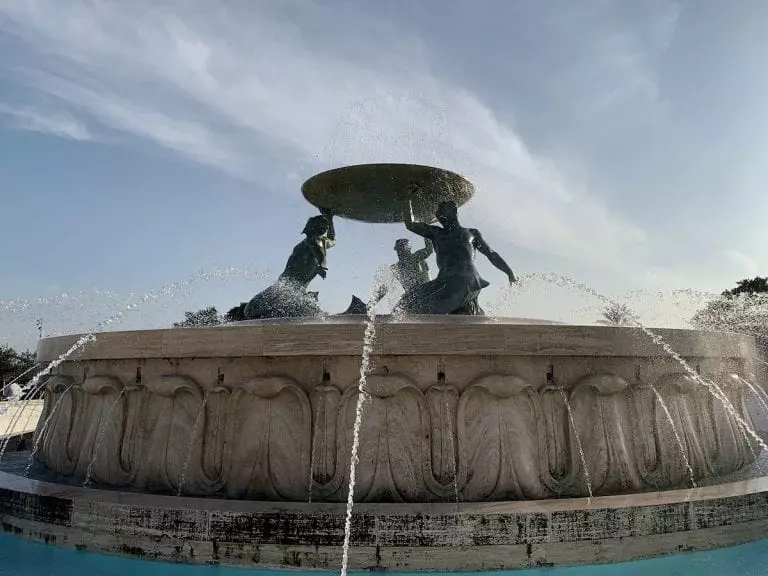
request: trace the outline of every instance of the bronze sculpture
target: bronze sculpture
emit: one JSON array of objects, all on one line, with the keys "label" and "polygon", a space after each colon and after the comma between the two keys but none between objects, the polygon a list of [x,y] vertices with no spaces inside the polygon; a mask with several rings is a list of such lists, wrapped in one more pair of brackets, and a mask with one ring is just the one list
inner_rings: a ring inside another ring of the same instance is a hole
[{"label": "bronze sculpture", "polygon": [[[274,284],[255,296],[243,309],[242,314],[246,319],[325,316],[317,301],[317,292],[307,292],[308,285],[317,275],[325,279],[327,272],[326,252],[335,242],[333,215],[370,222],[404,221],[407,229],[425,239],[425,248],[412,253],[408,239],[400,239],[394,244],[399,260],[390,267],[405,291],[394,311],[409,314],[451,314],[484,315],[477,296],[489,283],[481,277],[474,265],[475,251],[485,255],[493,265],[507,275],[510,283],[516,282],[514,274],[503,258],[490,248],[477,229],[462,227],[458,219],[458,207],[472,196],[474,188],[468,180],[450,171],[424,166],[404,164],[373,164],[338,168],[311,177],[302,188],[305,197],[320,209],[321,215],[310,218],[303,231],[305,239],[295,246],[282,274]],[[366,314],[368,305],[355,296],[344,314]],[[438,277],[431,281],[426,260],[434,251],[438,268]],[[379,302],[386,292],[386,287],[379,286],[372,301]],[[414,221],[413,208],[418,209],[421,222]],[[428,224],[436,219],[440,226]]]},{"label": "bronze sculpture", "polygon": [[394,249],[398,257],[398,261],[390,267],[395,277],[406,292],[420,285],[430,281],[429,267],[426,260],[434,251],[431,240],[425,238],[425,248],[412,252],[409,239],[398,239],[395,243]]},{"label": "bronze sculpture", "polygon": [[411,314],[452,314],[485,315],[477,300],[480,291],[490,284],[480,276],[474,264],[474,255],[477,250],[489,259],[494,266],[506,274],[510,283],[517,282],[513,271],[499,254],[492,250],[483,238],[479,230],[462,227],[458,219],[456,202],[444,201],[439,204],[436,214],[439,226],[414,221],[410,200],[403,209],[403,219],[408,230],[431,241],[434,245],[438,269],[438,278],[416,286],[405,293],[397,305],[395,309]]},{"label": "bronze sculpture", "polygon": [[324,279],[327,274],[327,249],[335,245],[335,232],[332,212],[321,208],[321,215],[309,218],[302,232],[306,237],[294,247],[283,272],[275,283],[255,296],[244,308],[245,319],[258,319],[288,317],[315,317],[324,315],[317,302],[317,292],[307,292],[308,285],[317,275]]}]

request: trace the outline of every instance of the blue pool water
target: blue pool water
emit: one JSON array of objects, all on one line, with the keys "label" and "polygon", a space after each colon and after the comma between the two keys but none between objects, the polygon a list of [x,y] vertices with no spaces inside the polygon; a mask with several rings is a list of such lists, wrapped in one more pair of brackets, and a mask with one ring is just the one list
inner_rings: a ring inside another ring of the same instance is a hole
[{"label": "blue pool water", "polygon": [[[132,560],[59,548],[35,543],[2,534],[0,538],[0,576],[80,576],[86,575],[109,576],[213,576],[290,575],[298,572],[284,572],[158,563]],[[768,539],[736,547],[619,564],[582,567],[525,570],[503,573],[512,576],[650,576],[747,576],[768,575]]]}]

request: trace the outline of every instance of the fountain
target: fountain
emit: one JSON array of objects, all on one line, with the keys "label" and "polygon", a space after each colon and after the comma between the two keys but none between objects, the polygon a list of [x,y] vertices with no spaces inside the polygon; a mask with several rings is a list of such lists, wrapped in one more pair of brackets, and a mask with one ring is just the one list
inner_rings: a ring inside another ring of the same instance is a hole
[{"label": "fountain", "polygon": [[[116,332],[48,338],[39,341],[38,361],[55,363],[45,382],[45,406],[36,431],[33,455],[47,480],[0,471],[0,514],[4,531],[62,546],[147,559],[242,566],[338,570],[479,570],[613,562],[731,545],[761,538],[768,523],[768,480],[737,478],[760,457],[764,443],[751,422],[747,404],[755,382],[766,378],[753,338],[737,334],[637,327],[577,326],[526,319],[485,317],[476,297],[487,284],[470,262],[477,249],[513,283],[516,275],[477,230],[460,226],[456,208],[473,197],[473,185],[455,173],[424,166],[381,164],[341,168],[320,174],[304,183],[304,196],[322,212],[309,222],[278,282],[243,305],[245,321],[218,327]],[[375,285],[367,304],[357,297],[344,314],[326,315],[306,287],[313,278],[326,272],[326,251],[335,243],[334,216],[373,222],[401,222],[426,240],[426,252],[412,253],[401,241],[394,271],[407,290],[391,316],[376,316],[375,307],[385,290]],[[439,271],[433,281],[423,260],[435,249]]]}]

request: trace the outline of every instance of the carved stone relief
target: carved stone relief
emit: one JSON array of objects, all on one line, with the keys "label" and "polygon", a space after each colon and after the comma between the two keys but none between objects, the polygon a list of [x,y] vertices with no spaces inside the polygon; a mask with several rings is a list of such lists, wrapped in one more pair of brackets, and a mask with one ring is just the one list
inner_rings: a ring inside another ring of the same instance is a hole
[{"label": "carved stone relief", "polygon": [[[727,401],[685,374],[670,374],[653,383],[629,383],[612,374],[594,374],[570,385],[567,392],[550,384],[539,390],[515,374],[490,374],[471,382],[461,393],[448,381],[422,391],[404,375],[369,375],[365,394],[354,500],[375,502],[486,501],[587,495],[587,477],[596,496],[690,485],[689,465],[696,479],[732,472],[753,461],[759,447],[748,439],[733,413],[748,421],[743,389],[720,377],[706,376],[722,389]],[[60,375],[48,381],[44,411],[40,421],[38,460],[59,475],[92,481],[101,485],[168,493],[282,501],[344,501],[347,497],[353,428],[358,397],[357,385],[348,386],[344,393],[332,385],[316,386],[309,395],[295,380],[281,376],[260,377],[228,387],[202,387],[193,377],[176,375],[147,380],[143,386],[124,387],[114,376],[91,376],[81,384]]]}]

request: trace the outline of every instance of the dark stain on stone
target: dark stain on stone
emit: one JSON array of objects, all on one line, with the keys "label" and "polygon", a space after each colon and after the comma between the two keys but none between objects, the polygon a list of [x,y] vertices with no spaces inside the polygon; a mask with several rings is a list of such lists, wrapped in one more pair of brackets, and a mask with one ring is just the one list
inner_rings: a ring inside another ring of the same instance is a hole
[{"label": "dark stain on stone", "polygon": [[287,566],[294,567],[298,568],[301,567],[301,554],[297,551],[285,551],[283,558],[283,564]]},{"label": "dark stain on stone", "polygon": [[0,516],[9,516],[43,523],[70,527],[72,523],[72,501],[68,499],[27,493],[0,488]]},{"label": "dark stain on stone", "polygon": [[142,548],[134,546],[129,546],[125,544],[122,544],[119,549],[123,554],[141,557],[147,556],[145,552]]},{"label": "dark stain on stone", "polygon": [[22,535],[24,530],[7,522],[3,522],[1,525],[4,532],[9,533],[16,535]]},{"label": "dark stain on stone", "polygon": [[[210,518],[209,538],[224,542],[243,543],[257,542],[265,544],[323,546],[342,546],[344,537],[344,515],[312,514],[314,515],[277,513],[254,514],[231,512],[212,512]],[[352,521],[353,545],[373,545],[374,517],[367,515],[354,515]]]},{"label": "dark stain on stone", "polygon": [[75,548],[77,551],[85,551],[87,550],[87,546],[83,544],[77,544],[76,543]]}]

